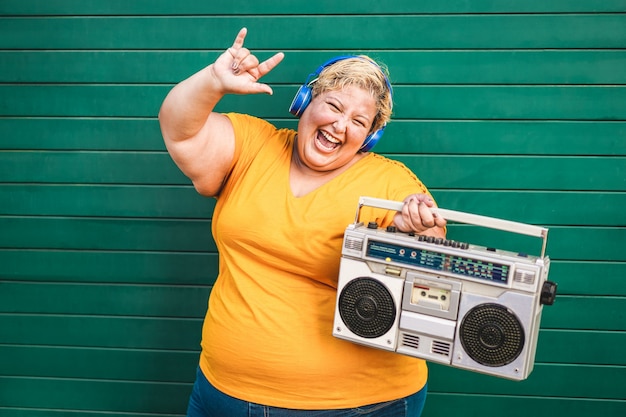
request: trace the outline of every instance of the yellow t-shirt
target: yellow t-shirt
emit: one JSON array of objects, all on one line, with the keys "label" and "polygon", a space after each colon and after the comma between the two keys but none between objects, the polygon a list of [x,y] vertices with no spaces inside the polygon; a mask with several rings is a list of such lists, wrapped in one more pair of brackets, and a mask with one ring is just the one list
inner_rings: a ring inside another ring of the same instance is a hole
[{"label": "yellow t-shirt", "polygon": [[[427,364],[422,360],[356,344],[333,337],[332,331],[342,239],[346,226],[353,222],[360,195],[402,201],[408,194],[428,192],[422,183],[401,163],[370,153],[343,173],[318,189],[302,197],[295,198],[289,186],[289,170],[295,131],[276,128],[265,121],[244,115],[228,114],[235,130],[236,146],[234,162],[215,207],[212,228],[220,257],[218,278],[212,291],[204,324],[200,367],[207,379],[217,388],[228,395],[247,401],[284,408],[307,409],[330,409],[355,407],[405,397],[423,388],[427,379]],[[364,207],[360,217],[365,221],[376,219],[383,225],[390,224],[394,213],[384,210]]]}]

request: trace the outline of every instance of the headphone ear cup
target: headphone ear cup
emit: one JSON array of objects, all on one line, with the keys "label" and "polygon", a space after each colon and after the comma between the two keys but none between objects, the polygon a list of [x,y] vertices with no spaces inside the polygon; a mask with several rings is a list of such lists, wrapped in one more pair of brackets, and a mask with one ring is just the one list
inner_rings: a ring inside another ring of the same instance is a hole
[{"label": "headphone ear cup", "polygon": [[309,104],[311,100],[312,92],[311,87],[306,84],[301,86],[296,94],[293,99],[289,109],[290,113],[298,117],[302,116],[301,115]]},{"label": "headphone ear cup", "polygon": [[363,152],[367,152],[371,150],[381,138],[384,132],[384,127],[369,135],[365,140],[362,146],[359,150],[359,151]]}]

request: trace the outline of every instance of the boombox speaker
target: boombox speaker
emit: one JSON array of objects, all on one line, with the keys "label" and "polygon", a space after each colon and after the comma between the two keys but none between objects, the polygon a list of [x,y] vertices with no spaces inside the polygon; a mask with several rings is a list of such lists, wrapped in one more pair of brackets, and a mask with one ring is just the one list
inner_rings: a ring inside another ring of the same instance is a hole
[{"label": "boombox speaker", "polygon": [[394,228],[380,229],[376,223],[363,224],[359,222],[360,208],[365,205],[399,211],[403,203],[361,196],[354,225],[347,226],[344,236],[333,331],[335,337],[368,346],[472,371],[515,380],[527,379],[533,367],[543,305],[552,305],[556,295],[556,284],[547,280],[550,261],[545,254],[548,229],[531,225],[437,208],[432,210],[448,220],[540,237],[543,241],[540,257],[453,241],[397,232]]}]

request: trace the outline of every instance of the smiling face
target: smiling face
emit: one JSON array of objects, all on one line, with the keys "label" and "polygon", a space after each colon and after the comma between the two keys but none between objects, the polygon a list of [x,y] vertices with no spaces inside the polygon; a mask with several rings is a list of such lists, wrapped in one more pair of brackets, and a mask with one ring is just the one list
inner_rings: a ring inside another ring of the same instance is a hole
[{"label": "smiling face", "polygon": [[311,170],[322,173],[338,169],[357,159],[358,152],[370,131],[377,113],[376,102],[369,91],[352,84],[340,90],[332,90],[326,91],[313,98],[301,117],[299,122],[295,156],[300,164]]}]

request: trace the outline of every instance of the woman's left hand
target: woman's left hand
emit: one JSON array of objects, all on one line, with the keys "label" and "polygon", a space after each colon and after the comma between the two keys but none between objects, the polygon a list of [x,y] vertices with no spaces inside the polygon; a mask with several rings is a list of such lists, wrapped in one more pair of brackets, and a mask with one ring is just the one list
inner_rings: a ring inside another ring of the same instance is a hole
[{"label": "woman's left hand", "polygon": [[406,197],[403,201],[402,211],[398,211],[394,217],[394,224],[401,232],[412,232],[437,236],[441,237],[445,237],[445,232],[443,228],[446,224],[446,220],[431,210],[435,205],[433,200],[427,194],[413,194]]}]

